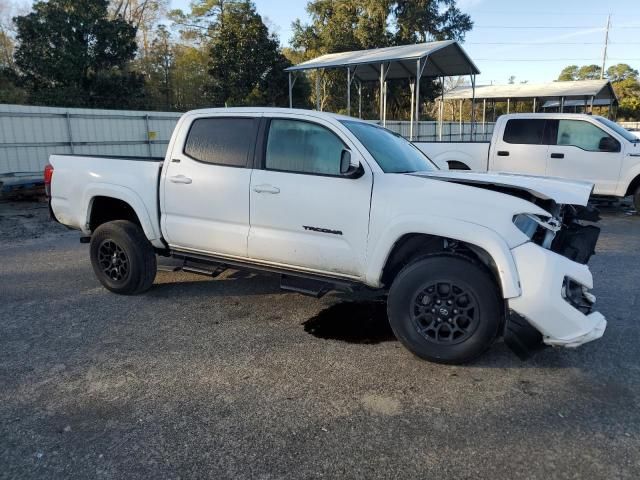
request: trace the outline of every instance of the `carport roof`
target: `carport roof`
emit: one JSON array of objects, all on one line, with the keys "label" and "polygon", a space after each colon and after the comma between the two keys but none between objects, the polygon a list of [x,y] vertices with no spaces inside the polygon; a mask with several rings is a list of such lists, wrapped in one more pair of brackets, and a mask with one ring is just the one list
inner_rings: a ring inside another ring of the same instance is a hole
[{"label": "carport roof", "polygon": [[[615,103],[617,99],[610,82],[606,80],[584,80],[580,81],[559,81],[547,83],[531,84],[518,84],[475,86],[475,99],[503,100],[512,99],[550,98],[583,99],[592,96],[596,99],[612,99]],[[473,98],[472,87],[458,87],[445,94],[445,99],[456,100]]]},{"label": "carport roof", "polygon": [[387,71],[386,79],[406,79],[416,76],[416,60],[421,59],[427,59],[421,76],[431,77],[469,75],[481,73],[457,41],[451,40],[427,43],[327,54],[285,69],[290,72],[314,69],[333,69],[354,67],[356,77],[363,81],[371,81],[378,80],[380,76],[380,70],[379,65],[384,63]]}]

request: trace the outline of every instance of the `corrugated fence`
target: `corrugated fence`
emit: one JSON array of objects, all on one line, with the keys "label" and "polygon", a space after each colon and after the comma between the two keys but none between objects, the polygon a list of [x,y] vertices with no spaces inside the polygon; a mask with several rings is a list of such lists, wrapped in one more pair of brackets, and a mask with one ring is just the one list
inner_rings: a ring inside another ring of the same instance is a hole
[{"label": "corrugated fence", "polygon": [[10,173],[28,173],[41,172],[51,154],[123,155],[156,157],[164,154],[175,124],[180,117],[181,113],[57,108],[10,105],[0,105],[0,175]]}]

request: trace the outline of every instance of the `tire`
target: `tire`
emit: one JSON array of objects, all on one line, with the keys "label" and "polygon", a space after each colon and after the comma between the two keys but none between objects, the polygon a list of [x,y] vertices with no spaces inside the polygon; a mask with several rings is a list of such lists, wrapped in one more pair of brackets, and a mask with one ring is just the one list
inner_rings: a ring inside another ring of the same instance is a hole
[{"label": "tire", "polygon": [[633,195],[633,204],[635,209],[637,213],[640,213],[640,186],[638,186],[635,191]]},{"label": "tire", "polygon": [[502,322],[503,306],[495,280],[485,269],[469,260],[451,255],[437,255],[419,259],[405,267],[396,277],[389,292],[387,308],[390,324],[396,336],[403,345],[420,358],[439,363],[459,364],[471,361],[488,349],[496,339]]},{"label": "tire", "polygon": [[91,263],[95,274],[104,287],[117,294],[130,295],[141,293],[149,289],[153,284],[157,270],[156,256],[152,246],[139,226],[129,221],[118,220],[103,224],[96,229],[91,237],[90,248]]}]

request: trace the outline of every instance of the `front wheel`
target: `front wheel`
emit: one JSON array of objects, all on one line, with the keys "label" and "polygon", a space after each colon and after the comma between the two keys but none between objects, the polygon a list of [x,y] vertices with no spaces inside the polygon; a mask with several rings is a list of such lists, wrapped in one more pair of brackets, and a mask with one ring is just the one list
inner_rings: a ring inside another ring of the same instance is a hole
[{"label": "front wheel", "polygon": [[139,226],[129,221],[117,220],[100,225],[92,235],[90,245],[90,254],[92,266],[95,274],[104,287],[115,293],[128,295],[140,293],[149,289],[153,283],[157,270],[156,256],[152,246]]},{"label": "front wheel", "polygon": [[469,260],[459,257],[442,255],[424,258],[408,265],[397,275],[389,292],[387,309],[390,323],[396,336],[408,349],[421,358],[434,362],[456,364],[464,363],[472,360],[489,348],[497,337],[502,318],[502,304],[495,281],[487,271]]},{"label": "front wheel", "polygon": [[638,186],[635,191],[633,195],[633,202],[635,209],[637,213],[640,213],[640,186]]}]

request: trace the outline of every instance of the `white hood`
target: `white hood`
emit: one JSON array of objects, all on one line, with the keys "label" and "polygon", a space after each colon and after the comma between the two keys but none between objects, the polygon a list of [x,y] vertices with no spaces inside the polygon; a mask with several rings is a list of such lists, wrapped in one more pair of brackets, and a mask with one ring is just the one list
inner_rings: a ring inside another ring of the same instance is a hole
[{"label": "white hood", "polygon": [[593,183],[561,179],[557,178],[498,172],[494,173],[484,173],[465,171],[452,171],[417,172],[411,175],[419,176],[436,180],[449,181],[471,185],[476,184],[490,184],[505,187],[516,188],[526,191],[532,195],[544,200],[552,199],[559,204],[565,204],[586,206],[593,189]]}]

